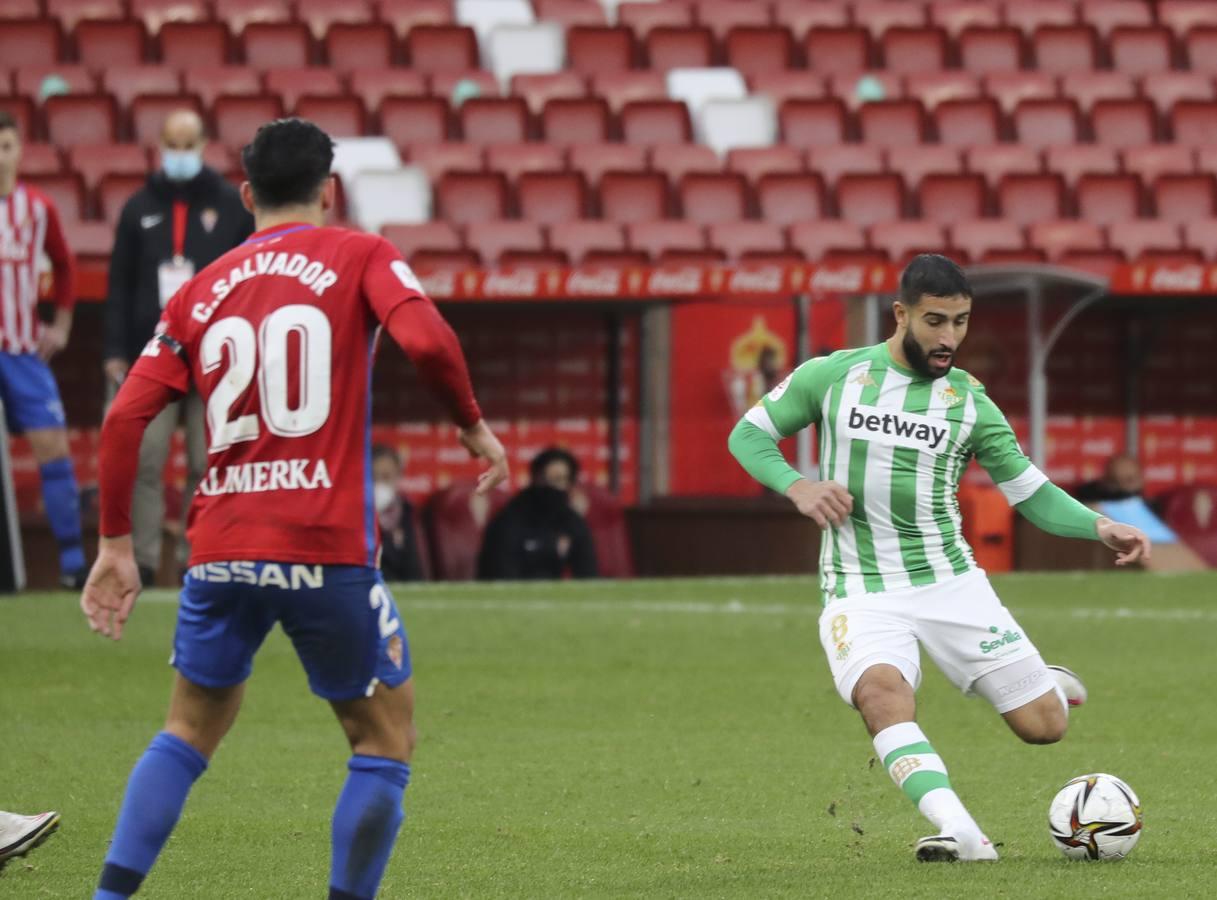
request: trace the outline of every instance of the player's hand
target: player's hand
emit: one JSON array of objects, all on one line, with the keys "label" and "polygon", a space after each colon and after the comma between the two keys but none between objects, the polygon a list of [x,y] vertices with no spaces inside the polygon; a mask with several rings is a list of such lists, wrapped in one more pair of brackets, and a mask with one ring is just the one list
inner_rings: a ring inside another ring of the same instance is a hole
[{"label": "player's hand", "polygon": [[484,495],[507,479],[509,472],[506,454],[502,445],[483,420],[479,420],[475,425],[460,431],[460,441],[473,457],[487,460],[490,465],[479,477],[475,494]]},{"label": "player's hand", "polygon": [[45,362],[49,362],[51,358],[66,347],[68,340],[68,330],[57,323],[44,326],[41,332],[38,343],[38,355]]},{"label": "player's hand", "polygon": [[1140,561],[1148,561],[1151,557],[1151,541],[1141,530],[1129,525],[1118,523],[1105,517],[1097,520],[1096,529],[1099,539],[1109,548],[1117,552],[1116,566],[1124,566]]},{"label": "player's hand", "polygon": [[108,379],[116,384],[121,384],[125,378],[129,369],[128,362],[122,358],[111,358],[105,360],[103,364],[103,368],[105,375]]},{"label": "player's hand", "polygon": [[852,511],[853,499],[847,489],[835,481],[812,482],[806,479],[799,479],[786,490],[786,495],[794,504],[800,513],[814,520],[821,528],[826,529],[831,525],[842,526]]},{"label": "player's hand", "polygon": [[123,627],[129,616],[141,587],[137,565],[134,558],[131,535],[121,537],[100,539],[98,557],[91,570],[81,595],[81,607],[92,630],[117,641],[121,638]]}]

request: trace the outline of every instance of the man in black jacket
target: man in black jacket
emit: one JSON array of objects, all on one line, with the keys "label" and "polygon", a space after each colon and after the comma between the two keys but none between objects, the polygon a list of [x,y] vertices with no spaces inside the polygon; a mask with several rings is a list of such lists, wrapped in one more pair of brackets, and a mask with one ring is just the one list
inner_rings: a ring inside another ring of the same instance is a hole
[{"label": "man in black jacket", "polygon": [[[162,132],[161,169],[149,175],[146,185],[127,201],[120,218],[110,264],[103,356],[108,392],[112,395],[152,336],[165,303],[194,274],[242,242],[253,232],[253,218],[243,207],[237,189],[201,161],[205,138],[203,121],[191,110],[179,110],[168,115]],[[197,394],[192,393],[183,401],[170,406],[148,426],[141,446],[138,477],[133,504],[133,531],[136,557],[145,585],[153,583],[160,561],[164,502],[162,478],[171,438],[181,416],[185,413],[188,459],[185,509],[206,464],[204,412]]]}]

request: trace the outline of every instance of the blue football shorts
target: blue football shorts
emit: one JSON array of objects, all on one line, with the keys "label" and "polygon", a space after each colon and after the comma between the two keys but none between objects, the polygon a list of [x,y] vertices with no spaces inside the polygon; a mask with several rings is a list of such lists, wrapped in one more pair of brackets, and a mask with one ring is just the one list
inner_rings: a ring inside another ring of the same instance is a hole
[{"label": "blue football shorts", "polygon": [[57,385],[49,366],[34,353],[19,354],[0,352],[0,398],[3,402],[7,427],[10,433],[19,435],[32,430],[66,427],[65,413]]},{"label": "blue football shorts", "polygon": [[349,700],[370,695],[378,682],[395,688],[411,676],[411,662],[406,634],[393,599],[377,569],[363,566],[313,565],[259,561],[206,562],[189,568],[181,595],[171,664],[188,680],[205,687],[227,687],[241,683],[251,675],[253,658],[276,621],[281,624],[305,669],[312,692],[327,700]]}]

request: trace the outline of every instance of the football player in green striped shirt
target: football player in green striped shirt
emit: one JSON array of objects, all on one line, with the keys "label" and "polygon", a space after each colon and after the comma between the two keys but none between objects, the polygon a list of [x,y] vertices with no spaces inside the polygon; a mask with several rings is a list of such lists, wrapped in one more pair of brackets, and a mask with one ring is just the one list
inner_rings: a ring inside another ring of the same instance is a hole
[{"label": "football player in green striped shirt", "polygon": [[[1069,669],[1046,665],[1030,638],[997,597],[963,537],[956,493],[962,472],[974,456],[1014,507],[1038,527],[1057,535],[1101,541],[1117,553],[1117,566],[1150,558],[1150,541],[1138,529],[1103,518],[1056,487],[1022,452],[1007,421],[978,380],[952,364],[968,329],[973,294],[961,269],[945,257],[927,254],[915,258],[902,274],[899,298],[893,305],[898,330],[885,343],[808,360],[767,394],[736,426],[728,442],[733,455],[756,480],[784,495],[824,529],[819,564],[825,608],[820,619],[821,639],[840,697],[858,710],[891,777],[935,827],[937,833],[917,842],[916,855],[922,861],[997,860],[997,852],[951,788],[945,765],[915,721],[915,691],[921,679],[920,647],[962,692],[987,699],[1022,741],[1040,744],[1057,742],[1066,732],[1069,706],[1085,701],[1085,687]],[[822,481],[809,481],[788,465],[777,443],[814,424],[819,437]]]}]

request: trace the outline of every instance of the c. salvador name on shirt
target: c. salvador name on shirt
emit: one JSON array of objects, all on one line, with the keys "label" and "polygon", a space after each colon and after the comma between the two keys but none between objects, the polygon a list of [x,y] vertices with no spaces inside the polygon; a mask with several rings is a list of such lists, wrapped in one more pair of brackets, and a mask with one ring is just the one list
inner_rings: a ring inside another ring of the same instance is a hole
[{"label": "c. salvador name on shirt", "polygon": [[945,450],[945,440],[950,432],[946,421],[904,411],[853,406],[849,409],[846,420],[845,435],[851,438],[872,441],[883,445],[903,447],[936,454]]},{"label": "c. salvador name on shirt", "polygon": [[332,487],[332,482],[324,460],[301,459],[295,459],[252,462],[226,466],[222,475],[219,467],[211,467],[199,485],[198,492],[206,496],[252,493],[283,490],[313,490]]},{"label": "c. salvador name on shirt", "polygon": [[211,288],[214,299],[211,303],[196,303],[192,310],[191,316],[202,323],[208,321],[219,303],[240,283],[258,276],[282,276],[296,278],[319,297],[339,280],[337,274],[322,263],[308,258],[302,254],[279,251],[264,251],[246,257],[240,266],[231,267],[227,278],[219,278],[212,283]]}]

